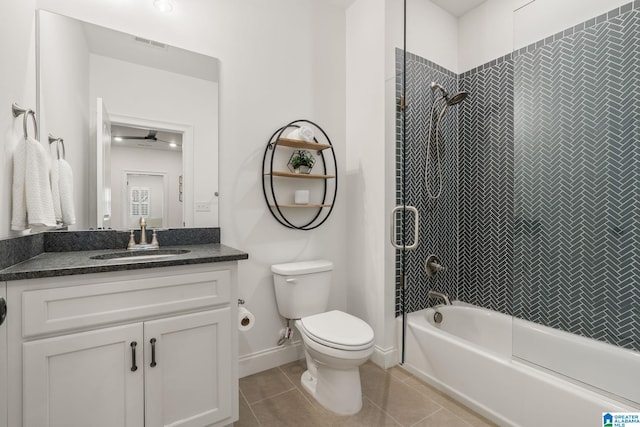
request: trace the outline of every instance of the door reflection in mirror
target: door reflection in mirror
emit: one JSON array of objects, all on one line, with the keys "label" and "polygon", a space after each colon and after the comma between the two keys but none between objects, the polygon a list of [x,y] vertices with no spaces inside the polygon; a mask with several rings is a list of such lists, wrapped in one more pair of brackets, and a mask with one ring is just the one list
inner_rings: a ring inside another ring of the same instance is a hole
[{"label": "door reflection in mirror", "polygon": [[183,204],[180,200],[180,178],[182,174],[182,134],[145,128],[137,128],[112,124],[112,160],[111,165],[112,187],[112,220],[113,228],[120,229],[138,228],[140,217],[145,217],[148,228],[172,228],[181,227]]}]

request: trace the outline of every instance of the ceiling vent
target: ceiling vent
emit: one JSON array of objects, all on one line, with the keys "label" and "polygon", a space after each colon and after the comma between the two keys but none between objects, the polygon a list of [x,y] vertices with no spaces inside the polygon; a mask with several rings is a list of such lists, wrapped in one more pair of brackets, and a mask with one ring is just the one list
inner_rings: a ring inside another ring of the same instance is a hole
[{"label": "ceiling vent", "polygon": [[136,36],[134,38],[136,42],[147,46],[159,49],[165,50],[168,48],[165,44],[155,41]]}]

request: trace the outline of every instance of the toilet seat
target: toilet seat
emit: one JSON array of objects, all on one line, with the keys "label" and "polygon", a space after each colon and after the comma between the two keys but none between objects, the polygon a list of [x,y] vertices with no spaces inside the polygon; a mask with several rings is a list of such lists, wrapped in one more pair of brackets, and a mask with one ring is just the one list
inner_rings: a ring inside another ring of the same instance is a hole
[{"label": "toilet seat", "polygon": [[337,310],[326,312],[302,318],[299,322],[299,326],[300,332],[304,334],[310,339],[321,345],[341,350],[352,351],[364,350],[370,348],[374,342],[374,333],[371,327],[364,321],[354,316]]}]

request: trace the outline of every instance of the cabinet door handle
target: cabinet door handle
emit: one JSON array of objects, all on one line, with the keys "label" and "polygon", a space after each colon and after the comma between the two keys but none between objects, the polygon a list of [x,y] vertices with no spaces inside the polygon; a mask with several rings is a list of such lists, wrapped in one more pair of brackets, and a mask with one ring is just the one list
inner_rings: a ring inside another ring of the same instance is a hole
[{"label": "cabinet door handle", "polygon": [[156,352],[155,343],[156,345],[156,340],[157,339],[153,338],[150,340],[151,346],[151,360],[150,367],[154,367],[157,365],[156,360],[156,355],[155,357]]},{"label": "cabinet door handle", "polygon": [[7,307],[6,302],[4,298],[0,297],[0,325],[2,325],[6,317],[7,313]]},{"label": "cabinet door handle", "polygon": [[136,360],[136,350],[137,342],[133,341],[130,345],[131,345],[132,353],[132,362],[131,371],[133,372],[137,371]]}]

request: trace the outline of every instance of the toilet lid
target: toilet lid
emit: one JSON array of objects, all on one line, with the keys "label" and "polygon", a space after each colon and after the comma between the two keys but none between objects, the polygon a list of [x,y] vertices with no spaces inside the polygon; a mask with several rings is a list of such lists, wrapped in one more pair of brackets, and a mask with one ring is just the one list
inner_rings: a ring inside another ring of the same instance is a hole
[{"label": "toilet lid", "polygon": [[340,311],[335,310],[302,318],[300,321],[305,333],[308,337],[321,344],[340,349],[351,350],[360,350],[368,347],[374,342],[374,333],[371,327],[364,321],[356,317]]}]

